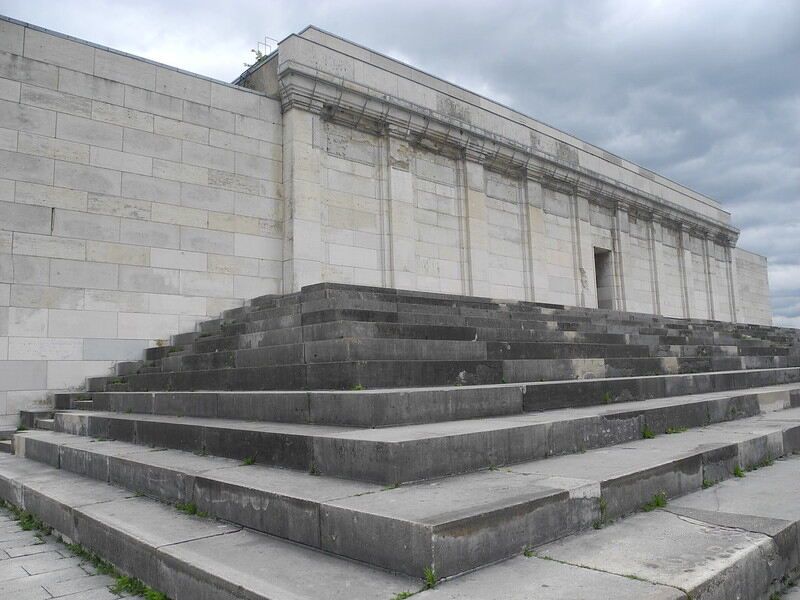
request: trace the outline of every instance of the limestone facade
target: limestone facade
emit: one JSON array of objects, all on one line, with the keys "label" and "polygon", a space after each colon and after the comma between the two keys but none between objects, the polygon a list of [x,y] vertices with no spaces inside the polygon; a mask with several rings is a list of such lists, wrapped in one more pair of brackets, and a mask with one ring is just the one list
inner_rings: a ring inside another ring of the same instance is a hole
[{"label": "limestone facade", "polygon": [[684,317],[770,323],[766,259],[736,248],[738,232],[718,202],[489,100],[313,27],[287,38],[271,56],[245,72],[233,86],[0,17],[0,421],[11,422],[19,407],[46,401],[46,391],[79,387],[86,375],[104,374],[116,361],[139,358],[143,348],[256,295],[294,291],[307,284],[331,281],[615,309]]}]

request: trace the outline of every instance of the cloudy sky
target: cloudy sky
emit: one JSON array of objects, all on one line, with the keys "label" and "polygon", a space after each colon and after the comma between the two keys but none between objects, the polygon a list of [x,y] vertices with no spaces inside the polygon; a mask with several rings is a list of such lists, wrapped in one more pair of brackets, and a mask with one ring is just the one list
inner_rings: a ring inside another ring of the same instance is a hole
[{"label": "cloudy sky", "polygon": [[279,39],[311,23],[496,99],[552,125],[663,174],[722,202],[742,231],[739,246],[768,256],[776,322],[800,327],[800,0],[572,0],[482,1],[412,0],[385,2],[377,0],[260,0],[256,1],[184,0],[0,0],[0,13],[222,80],[232,80],[251,57],[248,51],[266,36]]}]

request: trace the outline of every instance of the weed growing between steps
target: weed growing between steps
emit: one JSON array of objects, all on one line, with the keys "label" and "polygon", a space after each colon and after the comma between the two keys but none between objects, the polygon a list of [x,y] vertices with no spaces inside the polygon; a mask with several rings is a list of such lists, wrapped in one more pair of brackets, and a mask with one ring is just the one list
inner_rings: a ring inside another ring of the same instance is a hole
[{"label": "weed growing between steps", "polygon": [[645,512],[651,512],[658,508],[663,508],[667,506],[667,500],[666,493],[662,491],[655,494],[651,500],[644,505],[643,504],[642,510]]},{"label": "weed growing between steps", "polygon": [[642,438],[645,439],[651,439],[655,438],[655,434],[651,428],[649,427],[646,423],[642,431]]},{"label": "weed growing between steps", "polygon": [[[55,539],[62,544],[76,557],[92,565],[98,574],[112,576],[116,581],[110,588],[111,592],[118,594],[127,594],[139,596],[147,600],[171,600],[168,596],[151,588],[136,578],[121,574],[111,563],[76,543],[68,543],[58,534]],[[36,536],[40,543],[45,543],[44,536],[52,535],[53,529],[30,513],[0,498],[0,507],[12,513],[13,517],[24,531],[37,531]]]},{"label": "weed growing between steps", "polygon": [[192,516],[196,516],[202,518],[206,518],[209,516],[207,512],[199,511],[197,505],[191,502],[189,503],[179,503],[175,504],[175,508],[179,511],[185,514]]},{"label": "weed growing between steps", "polygon": [[439,578],[434,567],[430,566],[425,568],[423,574],[425,589],[431,589],[435,588],[439,580]]}]

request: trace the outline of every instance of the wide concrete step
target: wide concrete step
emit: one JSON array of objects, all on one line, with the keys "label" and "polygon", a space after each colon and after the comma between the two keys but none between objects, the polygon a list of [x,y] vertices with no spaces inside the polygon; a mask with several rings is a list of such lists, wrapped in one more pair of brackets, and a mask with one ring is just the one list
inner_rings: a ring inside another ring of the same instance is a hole
[{"label": "wide concrete step", "polygon": [[0,456],[0,497],[31,513],[62,535],[114,564],[121,572],[134,576],[175,600],[240,600],[317,599],[354,600],[390,599],[403,592],[413,592],[422,588],[419,579],[393,574],[277,538],[211,519],[185,515],[170,506],[123,489],[50,467],[22,458]]},{"label": "wide concrete step", "polygon": [[610,403],[691,394],[737,390],[800,382],[800,366],[786,368],[747,369],[690,374],[680,374],[634,377],[620,377],[585,379],[570,381],[550,381],[525,384],[524,411],[538,411],[569,407],[587,406],[602,403]]},{"label": "wide concrete step", "polygon": [[612,447],[423,483],[389,488],[257,466],[243,466],[239,462],[172,451],[156,451],[120,442],[93,442],[90,438],[39,432],[22,433],[16,441],[19,454],[170,502],[193,503],[202,512],[242,525],[413,576],[432,565],[440,576],[456,575],[593,526],[598,527],[641,508],[657,494],[674,499],[800,449],[800,409],[789,409],[730,422],[720,423],[677,434],[637,440]]},{"label": "wide concrete step", "polygon": [[83,394],[63,408],[195,417],[211,417],[258,421],[267,421],[362,427],[386,427],[518,414],[548,409],[611,404],[697,393],[722,392],[800,381],[800,369],[744,372],[738,371],[698,375],[674,375],[634,378],[563,381],[556,384],[536,383],[384,389],[349,391],[189,392],[95,392],[90,395]]},{"label": "wide concrete step", "polygon": [[744,478],[731,478],[712,487],[672,500],[663,508],[636,514],[600,529],[580,533],[535,549],[509,560],[443,583],[419,595],[420,600],[482,600],[490,598],[509,600],[595,600],[601,598],[624,600],[763,600],[769,598],[800,599],[797,587],[784,588],[800,569],[800,540],[796,533],[800,525],[800,505],[792,500],[800,495],[800,457],[789,457],[749,473]]},{"label": "wide concrete step", "polygon": [[56,431],[201,453],[347,478],[391,484],[428,479],[557,455],[573,453],[639,439],[646,429],[656,432],[699,426],[757,414],[762,410],[784,409],[796,405],[800,398],[796,384],[734,394],[724,393],[672,398],[631,403],[500,417],[375,429],[142,414],[82,411],[57,413],[55,419]]},{"label": "wide concrete step", "polygon": [[[699,373],[734,370],[784,368],[799,365],[800,357],[690,357],[568,358],[450,360],[446,359],[388,360],[354,359],[337,362],[289,362],[275,364],[266,359],[274,352],[274,347],[229,353],[223,352],[192,356],[177,354],[161,367],[142,369],[137,373],[112,377],[88,378],[88,391],[225,390],[248,390],[350,389],[456,385],[474,385],[510,382],[551,381],[614,377],[634,377],[680,373]],[[301,346],[295,349],[295,360],[300,361],[304,350]],[[474,352],[480,348],[473,345],[469,350],[462,348],[454,351]],[[435,343],[425,351],[435,355]],[[357,349],[351,353],[361,356],[364,351]]]}]

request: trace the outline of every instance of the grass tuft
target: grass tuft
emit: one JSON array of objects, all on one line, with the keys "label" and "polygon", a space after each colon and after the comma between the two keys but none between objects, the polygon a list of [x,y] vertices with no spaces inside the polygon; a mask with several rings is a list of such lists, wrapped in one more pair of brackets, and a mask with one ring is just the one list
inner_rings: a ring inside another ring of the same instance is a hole
[{"label": "grass tuft", "polygon": [[667,506],[667,500],[666,493],[662,491],[655,494],[651,500],[644,505],[643,504],[642,510],[645,512],[650,512],[658,508],[662,508]]},{"label": "grass tuft", "polygon": [[433,589],[437,584],[439,580],[434,567],[430,566],[425,567],[423,574],[425,589]]}]

